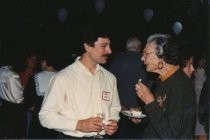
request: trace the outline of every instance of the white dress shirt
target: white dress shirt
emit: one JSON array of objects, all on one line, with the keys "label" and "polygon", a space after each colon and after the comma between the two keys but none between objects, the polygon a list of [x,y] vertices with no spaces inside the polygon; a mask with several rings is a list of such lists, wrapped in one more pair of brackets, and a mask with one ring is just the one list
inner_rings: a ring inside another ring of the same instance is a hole
[{"label": "white dress shirt", "polygon": [[21,84],[19,75],[13,71],[12,71],[10,66],[2,66],[0,69],[0,98],[9,102],[17,104],[22,103],[24,98],[23,95],[23,86]]},{"label": "white dress shirt", "polygon": [[[117,88],[115,76],[98,64],[94,76],[89,71],[77,58],[75,62],[71,65],[56,74],[52,80],[50,86],[43,102],[41,110],[39,114],[39,118],[42,125],[48,128],[56,130],[62,132],[67,135],[78,137],[84,137],[93,136],[97,134],[96,132],[84,133],[85,132],[76,131],[76,125],[78,120],[85,119],[92,117],[96,117],[96,114],[103,112],[105,115],[105,120],[114,119],[119,121],[119,113],[121,109]],[[105,134],[103,130],[100,134]]]}]

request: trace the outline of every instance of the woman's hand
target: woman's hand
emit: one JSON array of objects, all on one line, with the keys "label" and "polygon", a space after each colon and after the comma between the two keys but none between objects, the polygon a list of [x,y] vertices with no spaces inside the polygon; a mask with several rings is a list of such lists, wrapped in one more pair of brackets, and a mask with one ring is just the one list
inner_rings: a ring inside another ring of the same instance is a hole
[{"label": "woman's hand", "polygon": [[154,101],[155,100],[153,95],[147,86],[146,87],[143,83],[139,82],[135,85],[136,92],[139,98],[146,104],[148,104]]},{"label": "woman's hand", "polygon": [[129,118],[133,123],[138,124],[141,122],[141,119],[135,118]]}]

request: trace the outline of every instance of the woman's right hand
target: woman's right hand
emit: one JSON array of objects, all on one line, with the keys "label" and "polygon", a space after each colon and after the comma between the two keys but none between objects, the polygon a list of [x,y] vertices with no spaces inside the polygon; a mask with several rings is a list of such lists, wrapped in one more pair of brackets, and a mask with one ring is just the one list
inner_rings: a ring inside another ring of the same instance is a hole
[{"label": "woman's right hand", "polygon": [[153,95],[150,90],[147,86],[140,82],[139,82],[135,85],[135,89],[138,96],[145,104],[148,104],[154,101],[155,100]]}]

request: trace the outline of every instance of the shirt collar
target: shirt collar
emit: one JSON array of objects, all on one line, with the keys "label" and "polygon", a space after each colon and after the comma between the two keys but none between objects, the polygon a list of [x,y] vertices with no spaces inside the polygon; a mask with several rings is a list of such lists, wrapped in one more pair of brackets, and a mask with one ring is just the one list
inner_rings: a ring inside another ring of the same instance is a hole
[{"label": "shirt collar", "polygon": [[[78,56],[75,61],[76,61],[76,62],[81,69],[82,70],[87,72],[90,73],[90,71],[79,61],[80,57],[81,56]],[[95,73],[99,72],[101,69],[101,67],[98,63],[96,66]]]},{"label": "shirt collar", "polygon": [[166,73],[162,76],[159,76],[159,78],[161,81],[165,81],[167,79],[176,72],[179,68],[179,66],[175,66],[173,67]]}]

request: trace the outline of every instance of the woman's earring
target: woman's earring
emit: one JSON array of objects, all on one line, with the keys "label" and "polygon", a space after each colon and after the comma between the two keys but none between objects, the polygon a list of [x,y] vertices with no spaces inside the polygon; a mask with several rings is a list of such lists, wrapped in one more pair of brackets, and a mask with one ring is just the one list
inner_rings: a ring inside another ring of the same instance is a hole
[{"label": "woman's earring", "polygon": [[158,68],[161,69],[163,68],[163,62],[158,62]]}]

